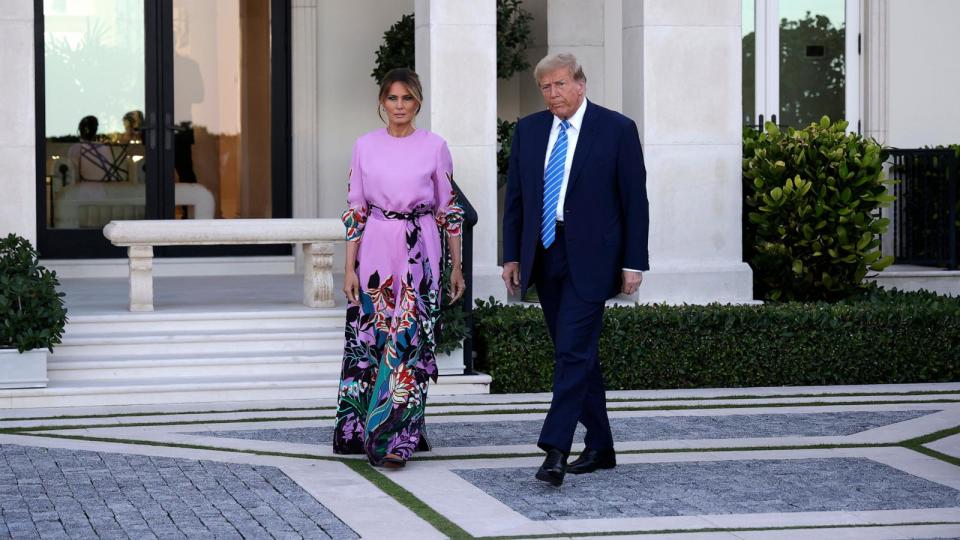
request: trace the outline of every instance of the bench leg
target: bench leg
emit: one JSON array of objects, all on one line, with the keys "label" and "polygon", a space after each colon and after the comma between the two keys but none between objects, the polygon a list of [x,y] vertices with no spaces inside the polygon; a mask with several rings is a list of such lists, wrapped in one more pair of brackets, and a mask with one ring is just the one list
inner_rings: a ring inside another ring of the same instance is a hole
[{"label": "bench leg", "polygon": [[332,269],[333,265],[333,242],[319,242],[304,244],[304,304],[309,307],[334,307],[333,291],[334,286]]},{"label": "bench leg", "polygon": [[152,273],[153,251],[152,246],[132,246],[128,248],[129,266],[129,289],[130,311],[141,312],[154,311]]}]

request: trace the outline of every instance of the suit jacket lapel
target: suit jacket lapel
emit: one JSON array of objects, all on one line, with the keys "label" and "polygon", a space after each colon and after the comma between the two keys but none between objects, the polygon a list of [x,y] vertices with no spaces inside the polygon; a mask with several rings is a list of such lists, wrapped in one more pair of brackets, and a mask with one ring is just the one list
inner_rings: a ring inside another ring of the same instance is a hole
[{"label": "suit jacket lapel", "polygon": [[534,191],[542,200],[544,184],[544,168],[548,142],[553,122],[553,115],[548,112],[543,115],[543,119],[537,125],[533,131],[533,143],[530,151],[534,153],[531,158],[533,162],[532,174],[529,176],[535,185]]},{"label": "suit jacket lapel", "polygon": [[567,185],[566,194],[570,193],[573,186],[579,177],[589,156],[592,145],[596,138],[595,134],[598,126],[596,106],[588,101],[574,153],[570,176]]}]

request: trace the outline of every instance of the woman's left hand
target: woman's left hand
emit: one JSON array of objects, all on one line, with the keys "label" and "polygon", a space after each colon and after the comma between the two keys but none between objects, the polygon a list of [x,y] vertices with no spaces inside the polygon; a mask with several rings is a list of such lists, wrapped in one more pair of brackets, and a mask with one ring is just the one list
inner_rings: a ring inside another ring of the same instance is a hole
[{"label": "woman's left hand", "polygon": [[466,286],[461,267],[455,266],[451,272],[449,288],[450,298],[450,305],[460,300],[465,292]]}]

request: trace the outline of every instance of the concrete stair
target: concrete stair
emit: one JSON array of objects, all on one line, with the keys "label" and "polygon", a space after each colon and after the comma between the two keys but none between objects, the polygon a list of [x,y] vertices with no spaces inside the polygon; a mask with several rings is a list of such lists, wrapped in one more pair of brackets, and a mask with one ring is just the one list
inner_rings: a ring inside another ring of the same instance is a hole
[{"label": "concrete stair", "polygon": [[[80,406],[336,398],[343,348],[343,309],[288,309],[269,310],[141,313],[115,313],[99,315],[71,315],[62,342],[48,358],[48,388],[37,389],[0,390],[0,408]],[[446,375],[430,390],[433,395],[489,393],[490,377],[485,375]]]}]

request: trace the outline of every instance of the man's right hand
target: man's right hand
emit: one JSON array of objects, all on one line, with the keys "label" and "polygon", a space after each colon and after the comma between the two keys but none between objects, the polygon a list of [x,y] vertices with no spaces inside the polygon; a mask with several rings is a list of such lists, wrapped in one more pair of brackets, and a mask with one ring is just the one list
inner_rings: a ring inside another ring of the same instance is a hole
[{"label": "man's right hand", "polygon": [[502,277],[509,295],[514,295],[518,294],[520,285],[520,270],[518,262],[506,262],[503,266]]}]

